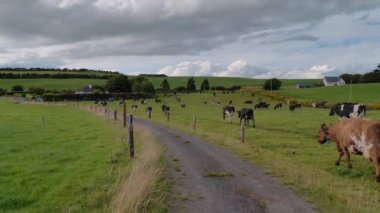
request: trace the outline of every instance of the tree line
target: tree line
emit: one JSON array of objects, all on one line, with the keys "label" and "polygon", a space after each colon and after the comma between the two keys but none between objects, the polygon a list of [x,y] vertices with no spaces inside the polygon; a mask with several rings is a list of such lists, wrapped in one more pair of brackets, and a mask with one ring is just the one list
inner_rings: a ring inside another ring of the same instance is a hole
[{"label": "tree line", "polygon": [[81,79],[109,79],[113,76],[116,74],[111,74],[99,75],[95,74],[75,73],[52,73],[54,74],[46,73],[0,73],[0,79],[30,79],[45,78],[66,79],[72,78]]},{"label": "tree line", "polygon": [[110,74],[116,74],[120,72],[116,71],[98,70],[82,68],[78,69],[60,68],[29,68],[5,67],[0,67],[0,71],[9,71],[13,72],[22,71],[22,72],[29,71],[43,71],[62,72],[92,72]]},{"label": "tree line", "polygon": [[349,83],[355,84],[360,83],[379,83],[380,81],[380,64],[379,64],[376,69],[373,70],[373,71],[362,74],[350,74],[346,73],[341,75],[340,77],[348,84]]}]

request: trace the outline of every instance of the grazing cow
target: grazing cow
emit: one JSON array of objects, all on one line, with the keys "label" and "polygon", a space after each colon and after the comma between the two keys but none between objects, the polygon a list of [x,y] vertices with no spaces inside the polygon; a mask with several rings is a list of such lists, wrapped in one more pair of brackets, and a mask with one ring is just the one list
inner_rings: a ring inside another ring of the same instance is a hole
[{"label": "grazing cow", "polygon": [[244,101],[244,104],[253,104],[253,101],[251,100],[248,100]]},{"label": "grazing cow", "polygon": [[161,103],[162,101],[159,99],[155,99],[156,104],[157,103]]},{"label": "grazing cow", "polygon": [[254,129],[255,128],[255,124],[254,113],[253,109],[249,108],[244,108],[238,111],[238,116],[240,119],[240,125],[241,123],[241,122],[244,118],[244,124],[248,126],[249,124],[249,120],[252,120],[253,124]]},{"label": "grazing cow", "polygon": [[289,105],[289,110],[292,112],[296,109],[298,108],[301,109],[301,104],[295,103]]},{"label": "grazing cow", "polygon": [[181,108],[184,109],[186,108],[186,104],[181,104]]},{"label": "grazing cow", "polygon": [[274,108],[274,110],[282,108],[283,104],[281,103],[277,103]]},{"label": "grazing cow", "polygon": [[136,111],[138,107],[137,105],[133,105],[131,106],[134,112],[136,112]]},{"label": "grazing cow", "polygon": [[175,97],[177,102],[180,103],[181,102],[181,98],[177,97]]},{"label": "grazing cow", "polygon": [[341,104],[337,104],[331,107],[329,115],[331,116],[335,114],[337,114],[341,120],[343,118],[364,117],[366,114],[366,107],[365,105],[349,103],[343,103]]},{"label": "grazing cow", "polygon": [[228,119],[227,120],[229,120],[231,124],[232,122],[233,115],[235,111],[235,108],[232,106],[225,106],[223,109],[223,118],[225,121],[226,119],[226,115]]},{"label": "grazing cow", "polygon": [[166,114],[170,112],[170,107],[165,104],[161,106],[161,108],[165,115]]},{"label": "grazing cow", "polygon": [[148,100],[144,99],[142,101],[141,99],[141,104],[146,104],[148,102],[146,101]]},{"label": "grazing cow", "polygon": [[327,102],[325,101],[321,102],[317,102],[312,104],[313,107],[316,108],[324,108]]},{"label": "grazing cow", "polygon": [[230,100],[228,104],[231,105],[232,104],[232,100]]},{"label": "grazing cow", "polygon": [[222,103],[220,101],[216,101],[215,103],[216,105],[220,105]]},{"label": "grazing cow", "polygon": [[102,106],[107,106],[107,102],[108,101],[104,100],[98,103]]},{"label": "grazing cow", "polygon": [[265,102],[261,102],[257,104],[255,104],[255,109],[259,109],[263,108],[268,109],[270,105],[271,104],[269,104]]},{"label": "grazing cow", "polygon": [[380,182],[380,121],[376,121],[363,118],[351,118],[349,119],[342,119],[339,123],[328,125],[322,124],[319,131],[319,143],[326,144],[330,140],[335,141],[339,155],[335,163],[338,166],[343,155],[346,155],[348,164],[348,168],[352,168],[349,152],[359,155],[363,155],[367,159],[371,160],[374,164],[377,182]]}]

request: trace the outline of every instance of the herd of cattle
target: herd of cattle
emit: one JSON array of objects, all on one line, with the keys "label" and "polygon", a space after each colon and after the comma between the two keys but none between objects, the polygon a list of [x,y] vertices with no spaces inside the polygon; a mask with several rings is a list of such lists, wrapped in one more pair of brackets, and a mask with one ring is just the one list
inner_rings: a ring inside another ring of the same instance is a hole
[{"label": "herd of cattle", "polygon": [[[329,116],[337,115],[339,118],[339,123],[327,125],[325,124],[321,124],[319,131],[319,143],[326,144],[332,139],[336,144],[338,153],[338,158],[335,164],[339,166],[341,158],[345,155],[348,163],[348,168],[352,168],[352,164],[350,158],[350,153],[363,156],[373,162],[375,168],[376,180],[380,183],[380,121],[376,121],[365,118],[366,114],[366,106],[361,104],[349,103],[342,103],[332,106],[330,109]],[[249,126],[250,120],[252,121],[252,126],[255,127],[255,121],[254,110],[264,109],[268,109],[271,104],[261,101],[254,105],[254,107],[245,107],[236,111],[241,124]],[[235,108],[232,104],[232,100],[230,100],[227,106],[223,107],[223,120],[232,124],[233,117],[235,113]],[[161,108],[162,112],[167,115],[170,113],[170,107],[164,102],[157,98],[153,100],[157,103],[162,103]],[[297,109],[301,109],[301,104],[297,103],[289,103],[288,107],[291,112]],[[102,106],[106,106],[108,101],[114,101],[112,100],[103,100],[94,102]],[[180,98],[175,97],[176,102],[179,103],[182,109],[186,109],[186,104],[182,103]],[[153,106],[147,106],[145,110],[150,115],[153,109]],[[275,110],[279,109],[283,107],[283,103],[277,103],[274,107]],[[244,101],[245,106],[253,105],[253,101],[249,100]],[[148,103],[148,99],[144,99],[139,102],[144,105]],[[138,106],[137,104],[130,105],[135,112]],[[214,101],[214,105],[220,105],[220,101]],[[126,100],[122,99],[118,104],[123,104]],[[202,103],[207,104],[207,100]],[[323,105],[326,103],[319,103]]]}]

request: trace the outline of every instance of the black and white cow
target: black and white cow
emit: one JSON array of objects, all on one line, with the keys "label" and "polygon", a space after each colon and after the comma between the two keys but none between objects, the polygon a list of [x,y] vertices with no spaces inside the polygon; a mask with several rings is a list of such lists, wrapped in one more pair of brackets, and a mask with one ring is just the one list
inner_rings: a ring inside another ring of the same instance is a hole
[{"label": "black and white cow", "polygon": [[244,104],[253,104],[253,101],[251,100],[246,100],[245,99]]},{"label": "black and white cow", "polygon": [[329,115],[331,116],[335,114],[339,116],[340,119],[347,118],[360,117],[364,117],[366,114],[366,106],[361,104],[347,103],[340,103],[342,104],[337,104],[331,107]]},{"label": "black and white cow", "polygon": [[232,119],[235,111],[235,108],[232,106],[227,106],[223,108],[223,119],[226,120],[226,116],[227,116],[227,120],[231,121],[229,122],[232,123]]},{"label": "black and white cow", "polygon": [[279,103],[274,106],[274,110],[282,108],[283,104],[281,103]]},{"label": "black and white cow", "polygon": [[249,120],[252,120],[253,124],[254,129],[255,128],[255,124],[254,113],[253,109],[249,108],[244,108],[238,111],[238,115],[240,119],[240,125],[241,123],[241,122],[244,118],[244,123],[245,125],[249,125]]},{"label": "black and white cow", "polygon": [[293,111],[298,108],[301,109],[301,104],[297,103],[293,103],[289,105],[289,109],[291,112],[295,112]]},{"label": "black and white cow", "polygon": [[138,107],[137,105],[133,105],[131,106],[134,112],[136,112],[136,111]]},{"label": "black and white cow", "polygon": [[170,111],[170,107],[167,105],[165,104],[161,106],[161,108],[164,113],[164,114],[168,114]]}]

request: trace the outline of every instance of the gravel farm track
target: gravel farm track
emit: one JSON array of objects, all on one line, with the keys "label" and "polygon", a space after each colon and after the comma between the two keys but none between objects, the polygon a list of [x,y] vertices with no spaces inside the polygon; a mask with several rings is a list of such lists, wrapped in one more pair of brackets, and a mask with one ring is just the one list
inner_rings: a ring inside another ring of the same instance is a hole
[{"label": "gravel farm track", "polygon": [[229,152],[221,148],[206,142],[201,139],[183,133],[179,131],[156,124],[146,120],[136,119],[135,124],[143,128],[150,129],[160,140],[165,150],[165,154],[168,164],[168,179],[171,184],[171,192],[169,196],[169,211],[172,212],[277,212],[303,212],[301,213],[314,212],[312,205],[296,195],[295,193],[285,187],[280,185],[274,178],[264,174],[262,167],[245,162]]}]

